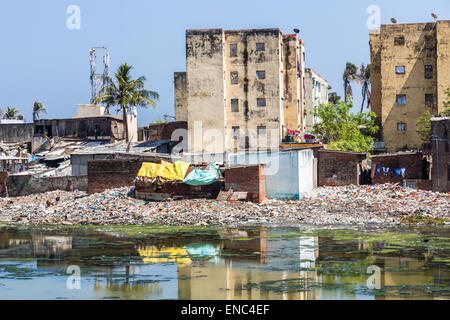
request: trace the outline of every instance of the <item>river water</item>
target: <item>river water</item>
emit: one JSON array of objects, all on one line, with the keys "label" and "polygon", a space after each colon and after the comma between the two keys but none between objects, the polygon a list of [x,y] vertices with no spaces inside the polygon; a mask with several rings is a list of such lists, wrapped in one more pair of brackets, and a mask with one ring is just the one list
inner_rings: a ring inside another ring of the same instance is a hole
[{"label": "river water", "polygon": [[316,229],[303,226],[281,227],[218,228],[150,226],[66,227],[20,227],[2,226],[0,230],[0,299],[234,299],[450,299],[450,227],[436,227],[384,229]]}]

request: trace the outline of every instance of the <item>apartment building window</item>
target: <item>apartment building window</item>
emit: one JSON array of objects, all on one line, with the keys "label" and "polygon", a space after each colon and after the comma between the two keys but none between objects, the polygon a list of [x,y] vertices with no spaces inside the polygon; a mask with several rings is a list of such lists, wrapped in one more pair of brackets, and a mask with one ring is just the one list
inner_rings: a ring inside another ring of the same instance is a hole
[{"label": "apartment building window", "polygon": [[434,44],[433,37],[431,36],[425,36],[425,47],[428,49],[432,49]]},{"label": "apartment building window", "polygon": [[230,57],[237,57],[237,44],[235,43],[233,43],[229,45],[230,55]]},{"label": "apartment building window", "polygon": [[425,94],[425,103],[427,107],[434,107],[434,95],[432,94]]},{"label": "apartment building window", "polygon": [[401,122],[397,123],[397,131],[406,131],[406,124]]},{"label": "apartment building window", "polygon": [[425,65],[425,79],[432,79],[433,77],[433,66],[431,65]]},{"label": "apartment building window", "polygon": [[256,78],[257,80],[261,80],[266,78],[265,71],[256,71]]},{"label": "apartment building window", "polygon": [[399,105],[405,105],[406,103],[406,95],[397,95],[396,98],[396,104]]},{"label": "apartment building window", "polygon": [[237,99],[231,99],[231,111],[234,112],[238,112],[239,110],[239,100]]},{"label": "apartment building window", "polygon": [[264,98],[257,98],[257,105],[258,107],[262,107],[266,106],[266,99]]},{"label": "apartment building window", "polygon": [[404,36],[397,36],[399,37],[395,37],[394,40],[394,45],[397,46],[403,46],[405,44],[405,40]]},{"label": "apartment building window", "polygon": [[232,129],[232,137],[234,140],[238,140],[239,139],[240,127],[238,126],[233,126]]},{"label": "apartment building window", "polygon": [[266,134],[266,126],[258,126],[257,128],[257,132],[258,136],[265,136]]},{"label": "apartment building window", "polygon": [[231,85],[232,84],[238,84],[238,72],[230,72]]},{"label": "apartment building window", "polygon": [[395,69],[396,74],[405,74],[405,66],[396,66]]},{"label": "apartment building window", "polygon": [[265,51],[265,43],[256,43],[256,51]]}]

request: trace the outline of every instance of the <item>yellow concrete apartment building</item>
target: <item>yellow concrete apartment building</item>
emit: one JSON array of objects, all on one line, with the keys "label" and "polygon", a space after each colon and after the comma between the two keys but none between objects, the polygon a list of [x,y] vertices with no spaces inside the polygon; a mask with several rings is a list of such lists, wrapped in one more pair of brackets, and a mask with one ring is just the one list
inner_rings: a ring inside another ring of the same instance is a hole
[{"label": "yellow concrete apartment building", "polygon": [[376,113],[378,121],[382,128],[380,141],[384,141],[385,151],[392,152],[408,149],[420,149],[423,142],[416,132],[416,121],[427,109],[432,114],[438,114],[443,108],[443,103],[447,98],[446,91],[450,86],[450,21],[438,21],[434,23],[419,23],[382,25],[380,30],[370,32],[372,111]]}]

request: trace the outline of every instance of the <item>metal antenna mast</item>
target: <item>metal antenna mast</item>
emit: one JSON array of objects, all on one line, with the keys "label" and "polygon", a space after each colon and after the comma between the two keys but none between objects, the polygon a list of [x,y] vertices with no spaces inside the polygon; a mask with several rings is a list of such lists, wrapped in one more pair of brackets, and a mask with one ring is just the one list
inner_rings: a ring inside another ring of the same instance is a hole
[{"label": "metal antenna mast", "polygon": [[[108,82],[109,74],[109,66],[110,64],[109,59],[109,55],[108,51],[106,47],[94,47],[89,50],[90,58],[90,69],[91,73],[90,77],[91,83],[91,104],[102,87],[106,86]],[[103,57],[103,73],[97,73],[97,61],[96,50],[101,50]]]}]

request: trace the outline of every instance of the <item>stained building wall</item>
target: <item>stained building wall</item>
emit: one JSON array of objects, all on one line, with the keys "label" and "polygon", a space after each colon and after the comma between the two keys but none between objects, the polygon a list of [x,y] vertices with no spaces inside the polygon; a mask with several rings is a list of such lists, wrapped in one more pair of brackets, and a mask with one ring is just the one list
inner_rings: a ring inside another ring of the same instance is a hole
[{"label": "stained building wall", "polygon": [[188,99],[188,129],[189,135],[188,148],[190,152],[197,153],[204,151],[214,153],[222,153],[226,148],[224,135],[226,120],[226,114],[224,105],[224,101],[226,97],[225,86],[224,33],[223,29],[211,29],[209,30],[186,30],[186,39],[187,89]]},{"label": "stained building wall", "polygon": [[187,79],[186,72],[174,72],[174,86],[175,108],[175,121],[188,121],[187,108]]},{"label": "stained building wall", "polygon": [[[304,94],[303,90],[304,64],[304,45],[297,35],[283,35],[278,28],[266,29],[232,30],[215,29],[186,31],[186,73],[174,73],[176,119],[182,118],[186,108],[189,134],[189,151],[195,153],[203,152],[220,153],[226,151],[269,149],[277,149],[282,138],[282,127],[304,130]],[[265,73],[264,79],[259,77],[261,70]]]},{"label": "stained building wall", "polygon": [[319,119],[315,114],[315,112],[320,105],[321,104],[328,104],[328,81],[312,69],[308,68],[305,71],[304,81],[305,83],[305,102],[304,119],[306,132],[312,132],[314,125]]},{"label": "stained building wall", "polygon": [[34,123],[23,123],[21,124],[0,124],[0,141],[9,143],[26,142],[32,141],[33,136],[34,132]]},{"label": "stained building wall", "polygon": [[[111,117],[104,116],[100,117],[79,118],[67,119],[43,119],[35,121],[35,134],[45,134],[50,137],[56,136],[61,137],[65,137],[96,140],[109,140],[113,142],[123,140],[124,138],[123,127],[123,123],[121,120]],[[133,139],[137,139],[137,127],[135,135],[133,131]]]},{"label": "stained building wall", "polygon": [[305,106],[304,89],[305,57],[305,50],[303,41],[295,34],[290,35],[283,35],[283,65],[284,97],[284,126],[290,129],[303,131],[306,127],[305,122]]},{"label": "stained building wall", "polygon": [[[249,30],[225,31],[225,66],[226,102],[225,107],[227,116],[226,131],[226,144],[229,150],[235,151],[244,149],[271,148],[278,147],[281,137],[281,127],[283,123],[283,106],[281,101],[282,93],[282,75],[281,52],[282,38],[280,29],[257,29]],[[230,56],[230,45],[237,45],[237,57]],[[239,133],[237,139],[233,139],[233,127],[239,127]],[[266,79],[258,79],[256,74],[260,71],[264,71]],[[233,84],[231,79],[232,73],[237,73],[237,84]],[[238,110],[232,108],[232,99],[237,99],[238,105]],[[258,127],[265,127],[266,134],[258,134]],[[265,99],[265,106],[258,106],[258,99]],[[257,44],[264,44],[264,50],[257,50]]]},{"label": "stained building wall", "polygon": [[[427,109],[432,114],[436,114],[441,110],[444,92],[449,85],[448,39],[450,35],[449,21],[439,21],[435,23],[425,23],[390,25],[382,25],[380,31],[370,33],[371,57],[372,97],[372,110],[377,114],[379,122],[382,126],[382,137],[388,152],[393,152],[404,149],[419,149],[423,142],[416,131],[416,121]],[[405,104],[397,104],[397,96],[403,96],[407,99]],[[427,106],[425,95],[433,95],[433,101]],[[404,74],[396,73],[396,67],[404,67]],[[432,69],[426,78],[425,66],[430,66]],[[405,125],[405,130],[400,130]]]}]

